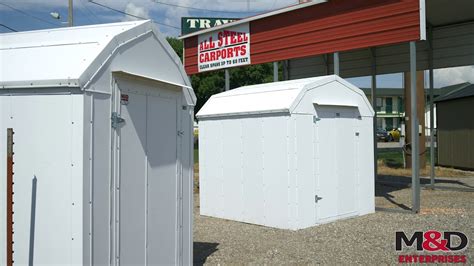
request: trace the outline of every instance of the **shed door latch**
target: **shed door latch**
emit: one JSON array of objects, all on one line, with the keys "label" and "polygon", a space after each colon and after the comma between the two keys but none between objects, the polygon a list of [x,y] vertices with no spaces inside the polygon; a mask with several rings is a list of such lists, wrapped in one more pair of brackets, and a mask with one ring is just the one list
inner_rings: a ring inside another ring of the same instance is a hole
[{"label": "shed door latch", "polygon": [[121,116],[116,112],[112,112],[111,122],[112,128],[117,129],[121,124],[125,123],[125,119],[121,118]]},{"label": "shed door latch", "polygon": [[317,196],[319,195],[315,195],[315,203],[318,203],[318,201],[323,199],[324,198]]}]

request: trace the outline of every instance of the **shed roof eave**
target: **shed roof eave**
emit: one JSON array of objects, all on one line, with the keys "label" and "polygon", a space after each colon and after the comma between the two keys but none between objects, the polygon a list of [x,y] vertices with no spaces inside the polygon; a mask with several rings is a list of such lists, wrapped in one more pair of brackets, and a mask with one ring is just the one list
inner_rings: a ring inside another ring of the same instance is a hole
[{"label": "shed roof eave", "polygon": [[221,118],[230,117],[241,116],[254,115],[275,114],[283,114],[290,115],[290,110],[285,108],[285,109],[264,110],[255,111],[243,112],[224,113],[214,114],[206,114],[202,115],[198,113],[196,116],[199,119],[204,119]]},{"label": "shed roof eave", "polygon": [[23,89],[46,88],[58,88],[65,87],[76,88],[80,88],[80,81],[76,78],[72,79],[68,78],[62,79],[39,80],[16,81],[0,82],[0,89]]},{"label": "shed roof eave", "polygon": [[124,71],[118,70],[120,71],[114,71],[112,72],[113,74],[139,78],[156,82],[167,84],[178,87],[181,87],[187,104],[189,106],[195,106],[196,102],[196,97],[194,92],[191,86],[186,85],[186,81],[184,80],[183,84],[178,83],[152,77],[135,73]]}]

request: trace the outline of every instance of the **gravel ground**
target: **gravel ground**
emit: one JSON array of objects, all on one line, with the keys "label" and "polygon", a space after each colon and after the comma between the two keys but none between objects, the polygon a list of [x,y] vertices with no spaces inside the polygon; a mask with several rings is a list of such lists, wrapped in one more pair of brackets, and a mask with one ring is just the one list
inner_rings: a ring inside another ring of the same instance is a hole
[{"label": "gravel ground", "polygon": [[[296,231],[282,230],[203,216],[199,215],[199,196],[195,194],[194,253],[194,263],[219,264],[397,264],[398,254],[395,250],[395,231],[404,231],[409,233],[431,229],[442,231],[448,230],[464,232],[468,236],[470,244],[466,250],[458,254],[466,254],[468,264],[474,263],[474,221],[474,192],[446,190],[436,190],[422,189],[422,211],[418,215],[400,212],[390,212],[385,209],[396,210],[408,209],[411,201],[411,190],[407,187],[410,181],[409,177],[396,177],[397,185],[384,183],[377,185],[376,207],[385,210],[368,215],[339,221]],[[474,172],[472,177],[448,178],[439,178],[439,186],[469,189],[474,189]],[[381,181],[394,181],[389,177],[380,177]],[[423,183],[427,183],[428,179],[422,179]]]}]

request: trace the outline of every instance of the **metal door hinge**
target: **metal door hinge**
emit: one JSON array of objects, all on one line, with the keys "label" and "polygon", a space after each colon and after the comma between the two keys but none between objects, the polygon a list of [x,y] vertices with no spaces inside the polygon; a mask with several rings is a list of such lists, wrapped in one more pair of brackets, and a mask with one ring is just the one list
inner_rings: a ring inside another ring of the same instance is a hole
[{"label": "metal door hinge", "polygon": [[184,131],[177,131],[177,135],[179,136],[183,136],[184,135]]},{"label": "metal door hinge", "polygon": [[315,116],[313,116],[313,122],[316,123],[316,122],[321,120],[321,119]]},{"label": "metal door hinge", "polygon": [[318,201],[324,199],[322,197],[318,197],[318,195],[315,195],[315,203],[318,203]]},{"label": "metal door hinge", "polygon": [[112,128],[117,129],[121,124],[125,123],[125,119],[121,118],[121,116],[116,112],[112,112],[111,122]]}]

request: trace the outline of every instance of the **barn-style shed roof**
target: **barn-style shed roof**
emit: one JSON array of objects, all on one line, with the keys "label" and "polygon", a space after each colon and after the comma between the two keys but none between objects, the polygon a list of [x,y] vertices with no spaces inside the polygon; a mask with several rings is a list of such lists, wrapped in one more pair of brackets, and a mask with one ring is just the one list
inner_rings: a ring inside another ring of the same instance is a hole
[{"label": "barn-style shed roof", "polygon": [[[114,72],[125,72],[129,74],[160,81],[170,84],[183,87],[195,99],[188,79],[179,59],[165,39],[155,28],[151,22],[147,20],[85,26],[0,34],[0,89],[31,88],[76,87],[84,89],[90,85],[94,77],[103,69],[110,65],[112,60],[121,60],[120,55],[127,49],[139,42],[151,37],[158,42],[160,46],[152,46],[147,50],[141,51],[141,57],[127,62],[121,62],[120,65],[126,65],[127,69],[110,69]],[[144,59],[161,63],[157,66],[155,62],[153,67],[140,67]],[[169,77],[172,71],[174,79]]]},{"label": "barn-style shed roof", "polygon": [[312,100],[314,104],[319,105],[340,106],[359,107],[361,102],[365,105],[364,110],[370,110],[368,115],[373,115],[373,111],[363,91],[336,75],[302,79],[246,86],[214,95],[210,98],[197,114],[198,118],[231,116],[240,115],[275,113],[292,113],[308,91],[315,89],[322,89],[331,83],[335,83],[342,84],[345,88],[353,93],[354,97],[348,98],[339,95],[339,91],[336,91],[325,93]]}]

